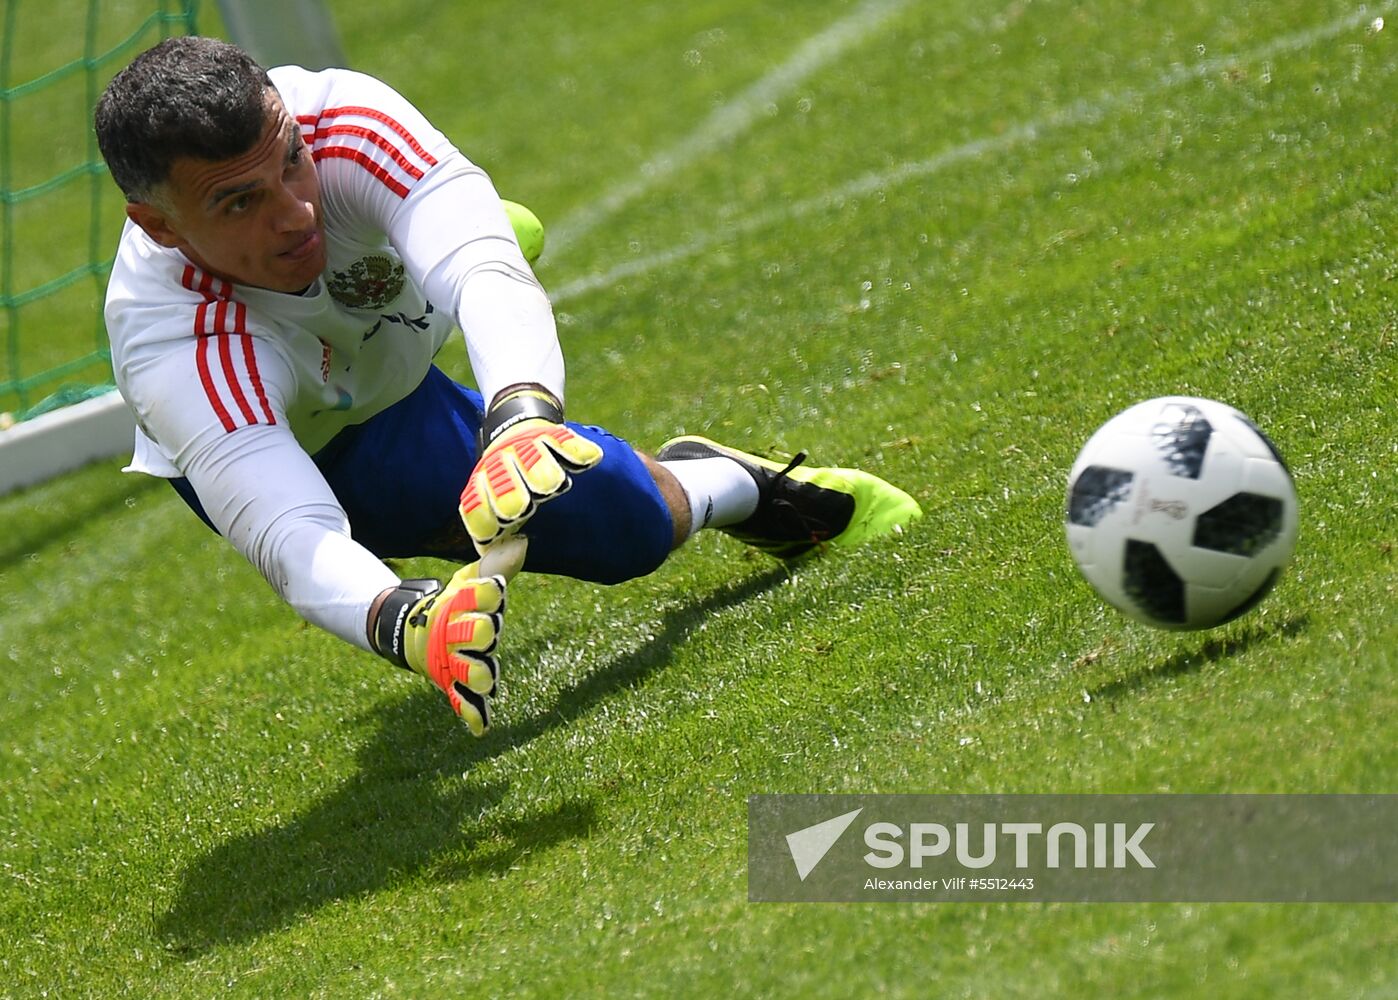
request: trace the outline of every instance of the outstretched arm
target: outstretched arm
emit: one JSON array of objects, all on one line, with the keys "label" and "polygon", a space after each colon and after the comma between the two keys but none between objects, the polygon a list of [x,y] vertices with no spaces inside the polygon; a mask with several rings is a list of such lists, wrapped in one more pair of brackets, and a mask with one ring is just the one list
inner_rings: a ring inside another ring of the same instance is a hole
[{"label": "outstretched arm", "polygon": [[503,621],[506,575],[518,566],[502,566],[502,574],[487,577],[476,563],[459,570],[445,586],[435,580],[401,580],[386,565],[350,537],[348,519],[316,466],[283,426],[251,426],[215,440],[212,446],[192,457],[185,472],[214,524],[303,618],[366,650],[374,651],[399,666],[424,675],[444,692],[452,708],[478,737],[489,728],[488,698],[493,694],[499,666],[493,655]]}]

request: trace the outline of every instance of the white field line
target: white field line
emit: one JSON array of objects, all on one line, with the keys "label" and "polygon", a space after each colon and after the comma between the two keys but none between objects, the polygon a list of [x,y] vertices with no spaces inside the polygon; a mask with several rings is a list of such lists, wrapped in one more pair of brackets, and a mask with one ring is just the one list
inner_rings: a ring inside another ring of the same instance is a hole
[{"label": "white field line", "polygon": [[1033,143],[1056,128],[1097,122],[1114,110],[1189,82],[1213,75],[1241,63],[1249,63],[1293,51],[1370,24],[1377,15],[1398,7],[1398,0],[1385,0],[1361,13],[1341,17],[1313,28],[1280,37],[1240,54],[1208,59],[1186,66],[1176,66],[1142,88],[1107,92],[1093,99],[1083,99],[1035,120],[1021,123],[994,135],[981,137],[949,148],[925,159],[905,162],[887,170],[867,173],[820,195],[741,218],[719,230],[700,235],[681,245],[649,254],[606,270],[562,283],[549,293],[556,306],[625,280],[698,255],[737,236],[763,230],[782,222],[841,207],[845,202],[936,173],[952,165],[1002,151],[1021,143]]},{"label": "white field line", "polygon": [[555,251],[550,256],[551,261],[578,239],[690,163],[726,145],[749,128],[764,115],[766,107],[881,28],[908,5],[911,0],[869,0],[806,41],[787,59],[736,97],[719,108],[686,137],[640,166],[637,176],[617,184],[597,198],[563,218],[548,234]]}]

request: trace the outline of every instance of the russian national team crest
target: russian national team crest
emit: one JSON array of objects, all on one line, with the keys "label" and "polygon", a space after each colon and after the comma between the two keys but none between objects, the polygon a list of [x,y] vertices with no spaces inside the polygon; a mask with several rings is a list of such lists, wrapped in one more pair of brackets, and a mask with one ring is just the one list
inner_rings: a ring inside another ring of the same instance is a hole
[{"label": "russian national team crest", "polygon": [[405,274],[402,264],[386,256],[373,255],[358,259],[345,270],[333,272],[328,284],[328,290],[335,300],[353,309],[380,309],[397,299],[404,288]]}]

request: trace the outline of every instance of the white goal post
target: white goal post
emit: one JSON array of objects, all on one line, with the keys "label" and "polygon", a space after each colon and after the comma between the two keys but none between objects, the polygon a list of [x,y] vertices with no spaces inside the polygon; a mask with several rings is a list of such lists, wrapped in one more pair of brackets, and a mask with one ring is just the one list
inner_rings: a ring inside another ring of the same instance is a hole
[{"label": "white goal post", "polygon": [[246,50],[264,67],[294,63],[313,70],[347,66],[333,20],[322,0],[218,0],[218,6],[231,40]]},{"label": "white goal post", "polygon": [[0,433],[0,495],[41,482],[91,463],[131,452],[135,428],[134,418],[119,392],[113,391],[55,410],[15,425]]}]

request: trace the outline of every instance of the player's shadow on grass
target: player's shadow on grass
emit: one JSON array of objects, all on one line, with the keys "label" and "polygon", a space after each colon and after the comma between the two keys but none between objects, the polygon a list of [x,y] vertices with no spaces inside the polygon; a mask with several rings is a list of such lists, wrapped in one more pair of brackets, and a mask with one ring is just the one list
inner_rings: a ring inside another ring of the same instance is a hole
[{"label": "player's shadow on grass", "polygon": [[[467,752],[468,762],[473,763],[487,759],[528,743],[551,729],[572,723],[614,692],[636,684],[668,662],[671,648],[712,616],[718,609],[742,603],[790,578],[790,571],[784,567],[776,567],[760,575],[744,580],[733,581],[703,598],[668,612],[658,633],[640,647],[581,675],[575,683],[560,690],[556,702],[549,710],[536,713],[530,718],[493,727],[490,739],[473,745]],[[531,653],[526,648],[517,654],[527,658]]]},{"label": "player's shadow on grass", "polygon": [[245,941],[286,926],[329,903],[366,895],[425,875],[449,883],[508,871],[527,855],[591,833],[598,820],[584,789],[571,800],[518,815],[506,805],[507,783],[463,788],[460,775],[478,764],[578,718],[602,700],[668,662],[670,648],[720,607],[738,603],[786,579],[786,570],[777,569],[751,580],[736,582],[668,614],[661,630],[646,645],[598,667],[561,693],[556,707],[529,720],[495,728],[485,741],[472,741],[443,705],[438,692],[424,689],[381,710],[375,737],[358,752],[360,768],[354,777],[306,812],[282,824],[234,837],[195,859],[185,868],[174,904],[156,924],[156,934],[172,953],[193,958],[221,944]]},{"label": "player's shadow on grass", "polygon": [[1253,625],[1240,632],[1206,639],[1195,649],[1177,653],[1155,664],[1117,680],[1102,685],[1088,692],[1092,699],[1105,701],[1135,694],[1146,686],[1167,678],[1180,676],[1198,671],[1205,666],[1239,654],[1261,643],[1292,637],[1304,631],[1309,625],[1308,615],[1291,616],[1275,625]]},{"label": "player's shadow on grass", "polygon": [[353,778],[301,815],[284,823],[226,840],[188,865],[172,908],[157,922],[156,933],[170,951],[191,958],[224,943],[244,941],[280,928],[331,902],[359,897],[449,866],[442,874],[448,880],[508,871],[521,857],[564,840],[586,836],[594,824],[593,808],[584,801],[569,801],[529,811],[525,816],[503,816],[495,808],[504,798],[509,786],[461,787],[461,725],[434,700],[430,717],[419,696],[394,702],[381,712],[376,737],[359,751],[360,770]]}]

